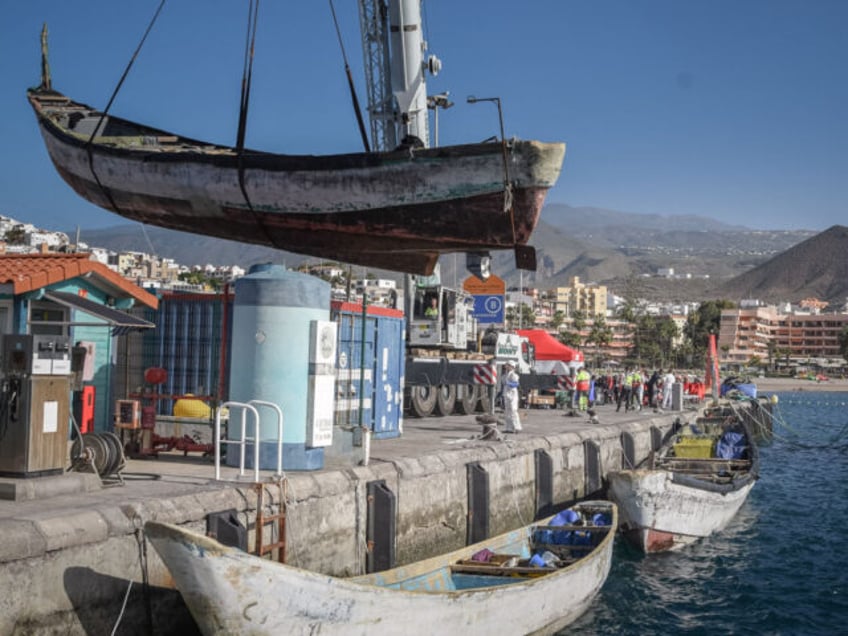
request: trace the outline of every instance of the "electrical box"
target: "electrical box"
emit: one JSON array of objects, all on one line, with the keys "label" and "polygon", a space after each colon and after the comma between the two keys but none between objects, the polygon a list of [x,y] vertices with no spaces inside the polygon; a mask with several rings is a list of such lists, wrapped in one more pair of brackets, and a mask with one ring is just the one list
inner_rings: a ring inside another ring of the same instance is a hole
[{"label": "electrical box", "polygon": [[117,400],[115,409],[114,422],[116,428],[129,429],[137,429],[141,428],[141,405],[139,400]]}]

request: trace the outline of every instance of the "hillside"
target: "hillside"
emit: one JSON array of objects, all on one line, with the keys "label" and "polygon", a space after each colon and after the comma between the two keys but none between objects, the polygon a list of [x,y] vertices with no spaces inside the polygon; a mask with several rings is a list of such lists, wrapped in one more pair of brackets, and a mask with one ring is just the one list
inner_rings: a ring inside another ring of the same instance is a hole
[{"label": "hillside", "polygon": [[[660,269],[672,268],[679,274],[692,276],[688,279],[645,279],[645,292],[648,298],[698,300],[708,297],[709,290],[756,267],[813,235],[810,231],[764,231],[729,225],[701,217],[645,215],[592,208],[551,204],[544,208],[542,218],[531,240],[537,251],[538,268],[536,272],[520,272],[514,268],[513,254],[509,250],[493,253],[493,272],[505,279],[509,286],[517,286],[522,279],[525,285],[546,288],[567,284],[571,277],[578,276],[585,282],[604,283],[617,292],[634,276],[652,276]],[[255,263],[274,262],[293,267],[314,259],[278,250],[136,224],[126,224],[112,228],[83,231],[81,240],[90,245],[120,251],[141,251],[171,258],[184,265],[238,265],[246,268]],[[448,284],[460,283],[466,276],[464,254],[443,256],[440,260],[443,280]],[[399,273],[375,270],[372,274],[401,280]],[[354,277],[367,273],[361,268],[354,268]]]},{"label": "hillside", "polygon": [[718,287],[716,291],[724,296],[732,298],[756,298],[770,302],[802,299],[806,297],[814,297],[834,303],[843,303],[848,295],[848,227],[837,225],[804,241]]}]

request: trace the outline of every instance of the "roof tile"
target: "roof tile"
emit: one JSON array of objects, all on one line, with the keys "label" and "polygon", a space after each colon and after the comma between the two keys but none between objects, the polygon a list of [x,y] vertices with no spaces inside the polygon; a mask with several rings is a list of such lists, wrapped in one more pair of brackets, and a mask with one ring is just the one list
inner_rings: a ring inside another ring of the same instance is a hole
[{"label": "roof tile", "polygon": [[73,254],[50,253],[48,254],[0,255],[0,284],[11,284],[16,295],[39,289],[48,285],[78,277],[89,272],[115,287],[119,288],[123,293],[141,303],[154,309],[158,307],[158,299],[97,261],[90,260],[90,255],[85,253]]}]

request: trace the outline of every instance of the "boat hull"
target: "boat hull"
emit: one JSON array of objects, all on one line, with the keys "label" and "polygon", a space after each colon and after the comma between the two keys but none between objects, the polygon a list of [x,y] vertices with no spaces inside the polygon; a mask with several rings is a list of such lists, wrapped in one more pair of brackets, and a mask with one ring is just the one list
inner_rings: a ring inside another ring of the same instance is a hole
[{"label": "boat hull", "polygon": [[[526,245],[538,222],[546,192],[558,179],[565,150],[564,144],[512,140],[504,147],[498,143],[328,156],[278,155],[211,145],[109,116],[100,124],[101,113],[56,93],[33,90],[29,94],[49,155],[59,174],[82,198],[130,219],[167,228],[279,248],[284,250],[365,265],[416,273],[430,273],[440,253],[509,249]],[[505,153],[511,192],[505,191]]]},{"label": "boat hull", "polygon": [[[167,524],[147,523],[146,534],[169,569],[180,592],[204,634],[334,634],[355,635],[459,633],[466,635],[554,633],[572,622],[586,610],[606,580],[611,567],[614,525],[591,553],[575,563],[547,575],[528,579],[502,578],[497,586],[456,589],[446,564],[465,558],[486,547],[496,552],[526,552],[529,528],[523,528],[452,553],[384,572],[347,579],[336,578],[261,559],[232,548],[227,548],[208,538]],[[607,502],[591,502],[606,506],[616,522],[615,507]]]},{"label": "boat hull", "polygon": [[699,488],[689,483],[676,483],[674,473],[663,470],[636,469],[615,472],[609,475],[609,497],[618,504],[620,512],[620,527],[626,539],[646,554],[677,549],[725,528],[741,507],[755,483],[754,479],[744,480],[736,488],[719,491]]}]

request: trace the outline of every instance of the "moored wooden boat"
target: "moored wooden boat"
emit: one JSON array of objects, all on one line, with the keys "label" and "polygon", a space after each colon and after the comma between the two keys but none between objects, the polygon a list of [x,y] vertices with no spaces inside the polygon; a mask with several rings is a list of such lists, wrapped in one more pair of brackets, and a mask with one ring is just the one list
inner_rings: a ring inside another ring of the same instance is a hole
[{"label": "moored wooden boat", "polygon": [[538,221],[547,191],[558,179],[565,150],[565,144],[514,140],[432,148],[403,147],[394,151],[320,156],[282,155],[205,143],[108,115],[53,90],[40,87],[27,91],[50,157],[60,176],[84,199],[129,219],[176,230],[274,247],[293,252],[384,269],[429,274],[441,253],[515,249],[527,258],[527,243]]},{"label": "moored wooden boat", "polygon": [[620,529],[630,542],[646,553],[677,549],[725,528],[745,501],[758,478],[759,455],[750,426],[739,417],[730,417],[721,421],[688,425],[668,437],[660,449],[652,453],[644,463],[636,468],[609,473],[608,496],[618,504],[621,516]]},{"label": "moored wooden boat", "polygon": [[[552,633],[572,622],[586,610],[603,585],[610,570],[617,515],[616,505],[605,501],[590,501],[570,508],[580,519],[565,525],[548,525],[564,519],[550,518],[453,552],[386,571],[344,579],[316,573],[262,559],[223,545],[205,536],[168,524],[148,522],[144,530],[167,567],[202,632],[207,636],[215,634],[412,634],[461,633],[465,636],[500,634]],[[560,560],[545,566],[555,556]]]}]

